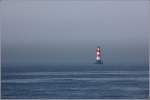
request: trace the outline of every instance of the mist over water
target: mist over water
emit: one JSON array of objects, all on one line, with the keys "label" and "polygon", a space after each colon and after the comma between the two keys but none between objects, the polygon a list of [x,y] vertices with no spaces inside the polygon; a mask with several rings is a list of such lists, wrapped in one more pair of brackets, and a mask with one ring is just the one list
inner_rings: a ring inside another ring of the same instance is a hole
[{"label": "mist over water", "polygon": [[13,2],[9,1],[2,1],[3,6],[2,7],[2,32],[3,30],[2,39],[2,63],[9,64],[40,64],[63,63],[90,63],[95,61],[95,50],[97,46],[101,46],[104,60],[105,64],[120,64],[118,63],[127,64],[147,64],[148,62],[148,14],[146,9],[148,8],[147,2],[146,0],[142,1],[117,1],[92,1],[94,2],[86,1],[34,1],[22,1],[14,0]]},{"label": "mist over water", "polygon": [[[78,45],[80,46],[74,45],[64,45],[66,46],[61,45],[51,46],[53,45],[39,46],[32,45],[28,46],[25,46],[15,47],[7,49],[2,49],[2,54],[3,60],[2,58],[3,63],[13,64],[17,63],[22,65],[25,64],[53,64],[57,63],[64,64],[64,63],[69,64],[71,63],[76,64],[88,64],[93,63],[95,62],[96,54],[96,45],[91,46],[83,45]],[[133,65],[144,65],[148,64],[148,48],[146,48],[143,46],[139,47],[141,48],[135,47],[125,47],[121,45],[115,48],[110,46],[111,47],[102,47],[102,58],[104,62],[104,64],[109,65],[114,64]]]}]

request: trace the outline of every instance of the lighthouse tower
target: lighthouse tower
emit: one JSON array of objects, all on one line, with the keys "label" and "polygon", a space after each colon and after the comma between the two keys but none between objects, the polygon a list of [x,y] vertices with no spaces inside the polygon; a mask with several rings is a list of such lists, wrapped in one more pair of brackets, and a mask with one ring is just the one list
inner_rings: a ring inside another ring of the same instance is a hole
[{"label": "lighthouse tower", "polygon": [[102,64],[101,51],[100,47],[97,47],[96,50],[96,63],[101,64]]}]

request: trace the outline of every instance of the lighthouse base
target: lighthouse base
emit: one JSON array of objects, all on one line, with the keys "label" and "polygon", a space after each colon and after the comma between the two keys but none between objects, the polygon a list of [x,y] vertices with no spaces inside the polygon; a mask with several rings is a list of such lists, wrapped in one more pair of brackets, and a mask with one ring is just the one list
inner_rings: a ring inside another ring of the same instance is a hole
[{"label": "lighthouse base", "polygon": [[103,64],[103,61],[101,60],[96,60],[96,64]]}]

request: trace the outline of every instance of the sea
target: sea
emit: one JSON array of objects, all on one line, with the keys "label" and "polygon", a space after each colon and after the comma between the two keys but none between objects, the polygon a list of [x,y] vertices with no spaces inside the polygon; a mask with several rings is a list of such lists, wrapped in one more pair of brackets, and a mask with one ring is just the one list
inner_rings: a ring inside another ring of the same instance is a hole
[{"label": "sea", "polygon": [[147,99],[149,96],[149,69],[148,65],[112,65],[98,64],[92,63],[90,64],[66,64],[40,65],[8,65],[6,66],[2,65],[1,72],[1,97],[4,99]]}]

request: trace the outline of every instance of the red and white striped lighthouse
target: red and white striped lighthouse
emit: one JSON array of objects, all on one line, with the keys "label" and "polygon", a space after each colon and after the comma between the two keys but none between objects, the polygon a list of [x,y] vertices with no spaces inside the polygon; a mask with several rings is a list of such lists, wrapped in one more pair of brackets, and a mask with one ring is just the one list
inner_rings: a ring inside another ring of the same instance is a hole
[{"label": "red and white striped lighthouse", "polygon": [[96,50],[96,62],[101,63],[102,63],[101,52],[101,51],[100,47],[97,47]]}]

